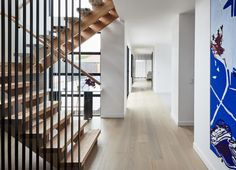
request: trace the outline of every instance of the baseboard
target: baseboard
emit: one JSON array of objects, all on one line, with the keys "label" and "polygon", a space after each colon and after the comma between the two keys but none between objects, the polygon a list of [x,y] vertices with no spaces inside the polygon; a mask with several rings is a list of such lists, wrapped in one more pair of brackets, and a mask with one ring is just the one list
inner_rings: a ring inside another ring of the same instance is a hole
[{"label": "baseboard", "polygon": [[174,113],[171,112],[171,117],[175,124],[178,126],[178,122],[177,118],[174,117]]},{"label": "baseboard", "polygon": [[178,123],[178,126],[194,126],[194,122],[192,121],[178,121],[177,125]]},{"label": "baseboard", "polygon": [[193,147],[196,152],[207,167],[209,170],[215,170],[215,169],[209,160],[201,150],[195,143],[193,143]]},{"label": "baseboard", "polygon": [[108,119],[124,119],[124,114],[123,113],[121,114],[117,114],[103,115],[101,113],[101,118]]}]

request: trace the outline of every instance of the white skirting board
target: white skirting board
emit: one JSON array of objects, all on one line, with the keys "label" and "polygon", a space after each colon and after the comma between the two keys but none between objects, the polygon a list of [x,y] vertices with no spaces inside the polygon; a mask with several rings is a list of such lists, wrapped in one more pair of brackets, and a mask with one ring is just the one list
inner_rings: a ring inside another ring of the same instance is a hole
[{"label": "white skirting board", "polygon": [[194,143],[193,142],[193,147],[194,149],[197,153],[201,159],[207,167],[209,170],[215,170],[215,169],[212,164],[209,160],[208,158],[207,160],[207,158],[197,145]]},{"label": "white skirting board", "polygon": [[178,121],[178,126],[194,126],[194,122],[192,121]]},{"label": "white skirting board", "polygon": [[109,114],[105,115],[101,114],[101,118],[108,119],[123,119],[124,117],[124,113],[113,113],[111,114],[107,115]]}]

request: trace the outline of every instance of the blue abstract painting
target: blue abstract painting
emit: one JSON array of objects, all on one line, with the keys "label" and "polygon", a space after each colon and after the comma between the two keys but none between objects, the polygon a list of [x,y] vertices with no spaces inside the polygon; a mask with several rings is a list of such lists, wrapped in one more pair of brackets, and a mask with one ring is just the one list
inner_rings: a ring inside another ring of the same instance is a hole
[{"label": "blue abstract painting", "polygon": [[211,32],[210,55],[210,66],[211,70],[210,75],[210,93],[211,97],[210,106],[211,106],[210,113],[210,124],[211,128],[210,141],[210,148],[219,159],[230,169],[236,169],[236,0],[211,0]]}]

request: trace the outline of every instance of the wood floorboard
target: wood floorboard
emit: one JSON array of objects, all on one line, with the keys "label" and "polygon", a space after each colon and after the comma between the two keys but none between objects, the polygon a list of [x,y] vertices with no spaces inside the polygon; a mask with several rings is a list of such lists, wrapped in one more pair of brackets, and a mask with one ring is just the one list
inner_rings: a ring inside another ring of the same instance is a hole
[{"label": "wood floorboard", "polygon": [[193,127],[178,127],[170,117],[170,109],[166,107],[165,102],[162,101],[160,96],[154,93],[150,89],[150,82],[139,81],[134,84],[133,91],[128,98],[127,112],[124,119],[105,119],[95,118],[89,123],[88,128],[100,128],[102,133],[99,138],[97,146],[93,150],[85,165],[84,170],[206,170],[206,167],[193,149]]}]

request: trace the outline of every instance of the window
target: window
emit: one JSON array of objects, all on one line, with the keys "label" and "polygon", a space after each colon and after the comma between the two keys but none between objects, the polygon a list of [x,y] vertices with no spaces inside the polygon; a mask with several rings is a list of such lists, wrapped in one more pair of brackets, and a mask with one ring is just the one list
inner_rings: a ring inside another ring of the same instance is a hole
[{"label": "window", "polygon": [[[73,105],[74,107],[78,107],[79,94],[78,90],[79,82],[79,72],[78,70],[74,68],[74,72],[73,89],[73,96],[72,93],[72,68],[70,64],[68,64],[67,78],[67,82],[66,79],[65,62],[61,61],[60,60],[61,70],[59,75],[58,70],[58,64],[57,62],[54,66],[53,80],[54,84],[54,91],[61,91],[62,109],[65,107],[65,103],[66,95],[67,95],[67,102],[68,110],[72,103],[72,96],[73,98]],[[96,80],[100,81],[101,74],[100,67],[100,58],[101,54],[100,50],[101,46],[100,37],[100,33],[98,33],[85,42],[81,47],[81,68],[88,73],[93,76]],[[81,79],[81,84],[80,88],[81,92],[80,100],[81,104],[81,109],[83,112],[84,100],[84,95],[83,95],[85,91],[92,91],[93,93],[93,114],[96,115],[100,115],[100,86],[96,84],[95,88],[93,87],[89,87],[85,84],[86,76],[82,74]],[[79,49],[77,48],[74,53],[74,63],[79,66],[79,54],[78,56]],[[58,86],[59,76],[60,74],[60,78],[61,86],[59,90]],[[67,84],[67,94],[65,92],[65,88]],[[68,58],[71,59],[71,55],[68,55]]]}]

